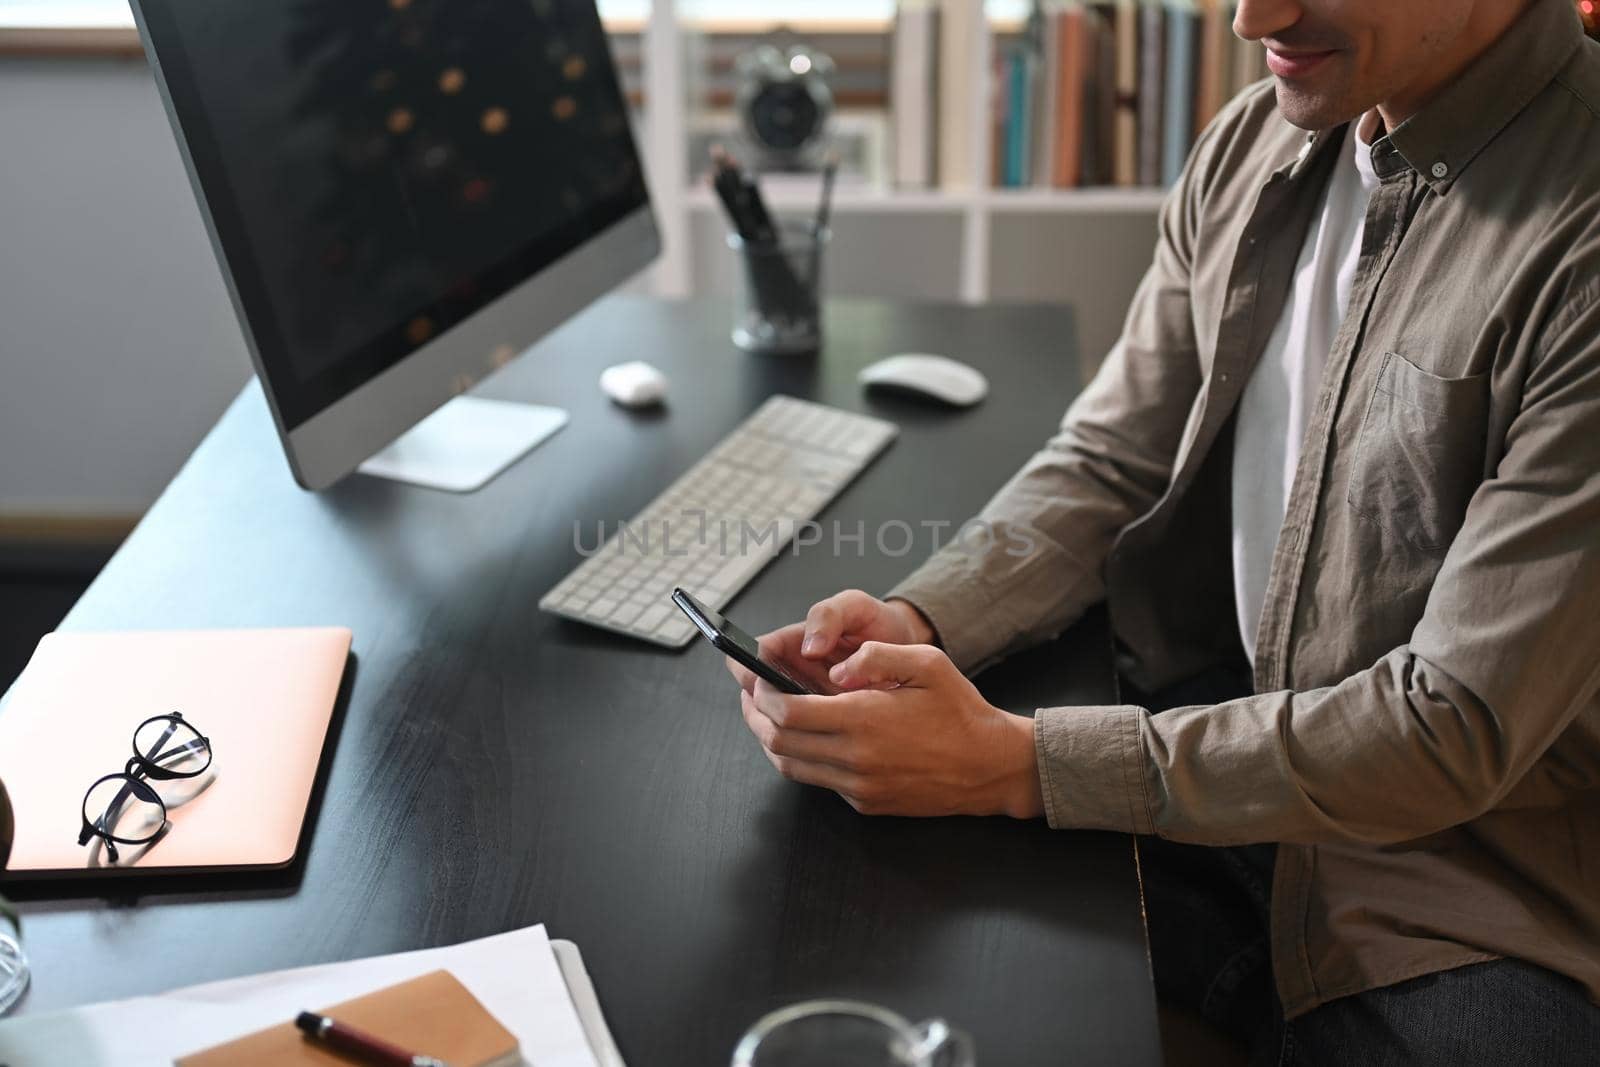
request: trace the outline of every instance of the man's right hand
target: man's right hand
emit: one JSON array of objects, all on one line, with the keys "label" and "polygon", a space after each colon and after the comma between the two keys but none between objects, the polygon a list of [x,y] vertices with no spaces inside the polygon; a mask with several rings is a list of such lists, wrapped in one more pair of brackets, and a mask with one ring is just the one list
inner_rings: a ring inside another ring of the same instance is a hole
[{"label": "man's right hand", "polygon": [[[815,692],[827,694],[838,692],[827,676],[831,667],[852,655],[864,642],[875,641],[890,644],[932,644],[935,636],[932,626],[916,608],[902,600],[883,601],[859,590],[845,590],[812,606],[805,621],[774,630],[759,639],[762,654]],[[743,690],[753,693],[756,675],[729,658],[727,667]]]}]

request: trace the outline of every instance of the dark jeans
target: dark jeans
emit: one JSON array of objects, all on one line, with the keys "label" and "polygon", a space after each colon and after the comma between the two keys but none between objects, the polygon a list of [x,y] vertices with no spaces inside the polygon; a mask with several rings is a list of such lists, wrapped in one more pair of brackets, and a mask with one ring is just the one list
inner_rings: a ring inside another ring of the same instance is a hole
[{"label": "dark jeans", "polygon": [[[1577,982],[1522,961],[1505,959],[1461,967],[1332,1001],[1291,1021],[1284,1021],[1272,979],[1268,927],[1274,844],[1212,848],[1145,837],[1138,843],[1157,996],[1196,1012],[1250,1050],[1252,1067],[1383,1067],[1407,1065],[1539,1065],[1545,1067],[1600,1064],[1600,1011]],[[1124,697],[1158,711],[1184,705],[1219,702],[1249,691],[1249,676],[1220,670],[1150,697],[1125,688]]]}]

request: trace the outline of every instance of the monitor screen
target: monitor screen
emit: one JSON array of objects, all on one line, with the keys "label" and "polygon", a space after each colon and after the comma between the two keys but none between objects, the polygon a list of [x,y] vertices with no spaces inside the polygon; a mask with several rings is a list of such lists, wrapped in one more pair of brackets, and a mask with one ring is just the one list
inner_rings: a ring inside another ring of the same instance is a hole
[{"label": "monitor screen", "polygon": [[136,0],[244,315],[285,427],[290,430],[647,202],[643,175],[607,42],[593,0]]}]

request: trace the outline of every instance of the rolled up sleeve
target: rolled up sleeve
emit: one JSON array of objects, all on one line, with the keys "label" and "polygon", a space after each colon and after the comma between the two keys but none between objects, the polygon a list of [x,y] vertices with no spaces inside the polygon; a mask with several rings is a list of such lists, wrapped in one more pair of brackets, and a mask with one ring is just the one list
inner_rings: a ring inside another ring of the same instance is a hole
[{"label": "rolled up sleeve", "polygon": [[1041,710],[1035,717],[1035,743],[1047,822],[1054,829],[1076,828],[1151,834],[1153,827],[1141,731],[1147,712],[1138,706],[1083,706]]}]

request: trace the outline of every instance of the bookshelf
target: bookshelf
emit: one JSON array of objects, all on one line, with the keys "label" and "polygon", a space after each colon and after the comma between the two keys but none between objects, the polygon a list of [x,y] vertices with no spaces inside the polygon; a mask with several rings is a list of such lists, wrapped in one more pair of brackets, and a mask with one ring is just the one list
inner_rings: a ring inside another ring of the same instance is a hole
[{"label": "bookshelf", "polygon": [[[942,40],[960,40],[961,48],[940,48],[936,95],[958,93],[965,120],[964,143],[942,148],[928,181],[907,187],[895,183],[888,69],[898,6],[890,0],[826,4],[765,5],[768,15],[719,16],[716,0],[645,0],[635,3],[630,20],[608,16],[620,56],[634,50],[626,34],[638,33],[638,120],[668,251],[643,286],[665,296],[717,292],[727,277],[718,204],[696,175],[706,137],[695,132],[731,121],[723,72],[730,50],[766,38],[781,44],[803,41],[831,54],[872,56],[874,38],[880,68],[876,92],[863,76],[837,90],[837,126],[880,124],[878,166],[868,176],[841,181],[835,197],[835,260],[846,254],[844,225],[874,233],[875,275],[901,278],[887,248],[899,249],[903,240],[954,264],[922,265],[908,277],[905,295],[966,301],[1049,298],[1031,283],[1023,293],[996,283],[996,263],[1016,259],[1036,220],[1076,256],[1096,254],[1107,239],[1132,250],[1102,288],[1090,293],[1060,292],[1057,298],[1115,305],[1125,302],[1148,255],[1163,191],[1156,187],[998,188],[993,178],[993,72],[996,49],[1022,34],[1030,7],[1026,0],[936,0]],[[805,214],[815,206],[816,182],[783,174],[766,182],[767,197],[779,213]],[[833,291],[853,292],[849,271],[835,272]],[[1073,237],[1084,226],[1095,231],[1095,243]],[[1043,274],[1059,272],[1045,263]]]}]

